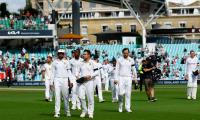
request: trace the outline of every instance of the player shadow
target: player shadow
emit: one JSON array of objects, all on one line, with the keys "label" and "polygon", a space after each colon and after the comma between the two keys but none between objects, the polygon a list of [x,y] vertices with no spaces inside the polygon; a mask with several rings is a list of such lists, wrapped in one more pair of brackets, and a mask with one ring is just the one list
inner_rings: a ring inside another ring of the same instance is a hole
[{"label": "player shadow", "polygon": [[117,112],[117,109],[103,109],[102,111],[106,112],[115,113]]},{"label": "player shadow", "polygon": [[184,97],[178,97],[174,98],[171,99],[173,99],[184,100],[188,100]]},{"label": "player shadow", "polygon": [[[42,113],[38,115],[46,117],[52,117],[53,119],[54,114],[52,113]],[[78,114],[71,114],[71,117],[74,118],[80,118],[80,115]],[[65,114],[61,114],[61,117],[66,117],[66,115]],[[70,118],[70,117],[69,116],[69,118]]]},{"label": "player shadow", "polygon": [[137,101],[141,102],[148,101],[145,99],[135,99],[131,101]]},{"label": "player shadow", "polygon": [[49,113],[42,113],[39,115],[44,116],[53,116],[55,114]]},{"label": "player shadow", "polygon": [[39,102],[43,101],[41,102],[47,102],[43,99],[38,99],[35,101],[41,101]]}]

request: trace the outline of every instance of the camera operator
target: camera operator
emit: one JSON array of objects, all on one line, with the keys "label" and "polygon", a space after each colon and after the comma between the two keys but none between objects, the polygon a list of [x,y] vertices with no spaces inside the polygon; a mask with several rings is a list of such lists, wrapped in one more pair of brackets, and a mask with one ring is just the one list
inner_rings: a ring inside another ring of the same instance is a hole
[{"label": "camera operator", "polygon": [[154,70],[156,69],[155,64],[151,57],[147,57],[142,66],[143,73],[143,77],[145,86],[145,90],[149,101],[152,102],[154,102],[158,100],[155,98],[154,87],[154,81],[155,83],[154,76]]}]

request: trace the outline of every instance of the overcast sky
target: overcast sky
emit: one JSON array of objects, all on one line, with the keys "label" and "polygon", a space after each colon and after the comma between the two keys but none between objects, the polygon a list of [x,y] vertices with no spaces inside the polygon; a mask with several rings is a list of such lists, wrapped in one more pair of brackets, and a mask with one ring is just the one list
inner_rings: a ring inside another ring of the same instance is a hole
[{"label": "overcast sky", "polygon": [[24,8],[26,3],[25,0],[0,0],[0,3],[5,2],[8,4],[8,10],[11,12],[18,12],[18,9],[23,8]]},{"label": "overcast sky", "polygon": [[174,2],[178,3],[176,2],[180,3],[189,4],[197,0],[166,0],[169,1]]}]

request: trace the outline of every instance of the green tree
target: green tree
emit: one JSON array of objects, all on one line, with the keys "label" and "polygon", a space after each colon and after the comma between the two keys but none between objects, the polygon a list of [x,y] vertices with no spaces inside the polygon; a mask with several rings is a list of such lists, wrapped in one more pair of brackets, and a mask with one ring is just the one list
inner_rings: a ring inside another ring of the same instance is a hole
[{"label": "green tree", "polygon": [[7,4],[5,3],[1,3],[0,6],[0,14],[1,12],[0,16],[3,17],[11,15],[10,14],[10,13],[7,9]]},{"label": "green tree", "polygon": [[21,15],[23,13],[27,14],[26,13],[28,12],[32,15],[38,15],[39,11],[37,9],[33,9],[32,6],[32,5],[30,1],[31,0],[26,0],[26,7],[24,9],[20,10]]}]

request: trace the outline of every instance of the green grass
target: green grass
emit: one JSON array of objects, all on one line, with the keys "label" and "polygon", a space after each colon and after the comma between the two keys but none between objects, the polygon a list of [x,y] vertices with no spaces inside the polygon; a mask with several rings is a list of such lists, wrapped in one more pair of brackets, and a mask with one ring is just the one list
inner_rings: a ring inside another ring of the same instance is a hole
[{"label": "green grass", "polygon": [[[200,100],[192,101],[186,100],[186,90],[185,86],[157,86],[156,90],[156,94],[158,101],[154,103],[147,102],[146,97],[144,92],[134,91],[132,95],[132,105],[133,113],[125,113],[127,112],[119,113],[117,112],[118,108],[118,103],[111,103],[111,92],[104,92],[104,97],[107,101],[103,103],[98,103],[95,97],[95,110],[94,119],[97,120],[200,120]],[[44,93],[43,91],[21,90],[14,90],[0,89],[0,120],[54,120],[53,116],[54,106],[54,102],[48,103],[43,101]],[[81,111],[71,111],[72,117],[70,118],[65,117],[63,107],[62,105],[61,116],[60,120],[68,119],[73,120],[78,120],[80,115]],[[33,89],[37,88],[41,89],[41,87],[30,87]],[[28,87],[21,87],[24,88],[30,88]]]}]

